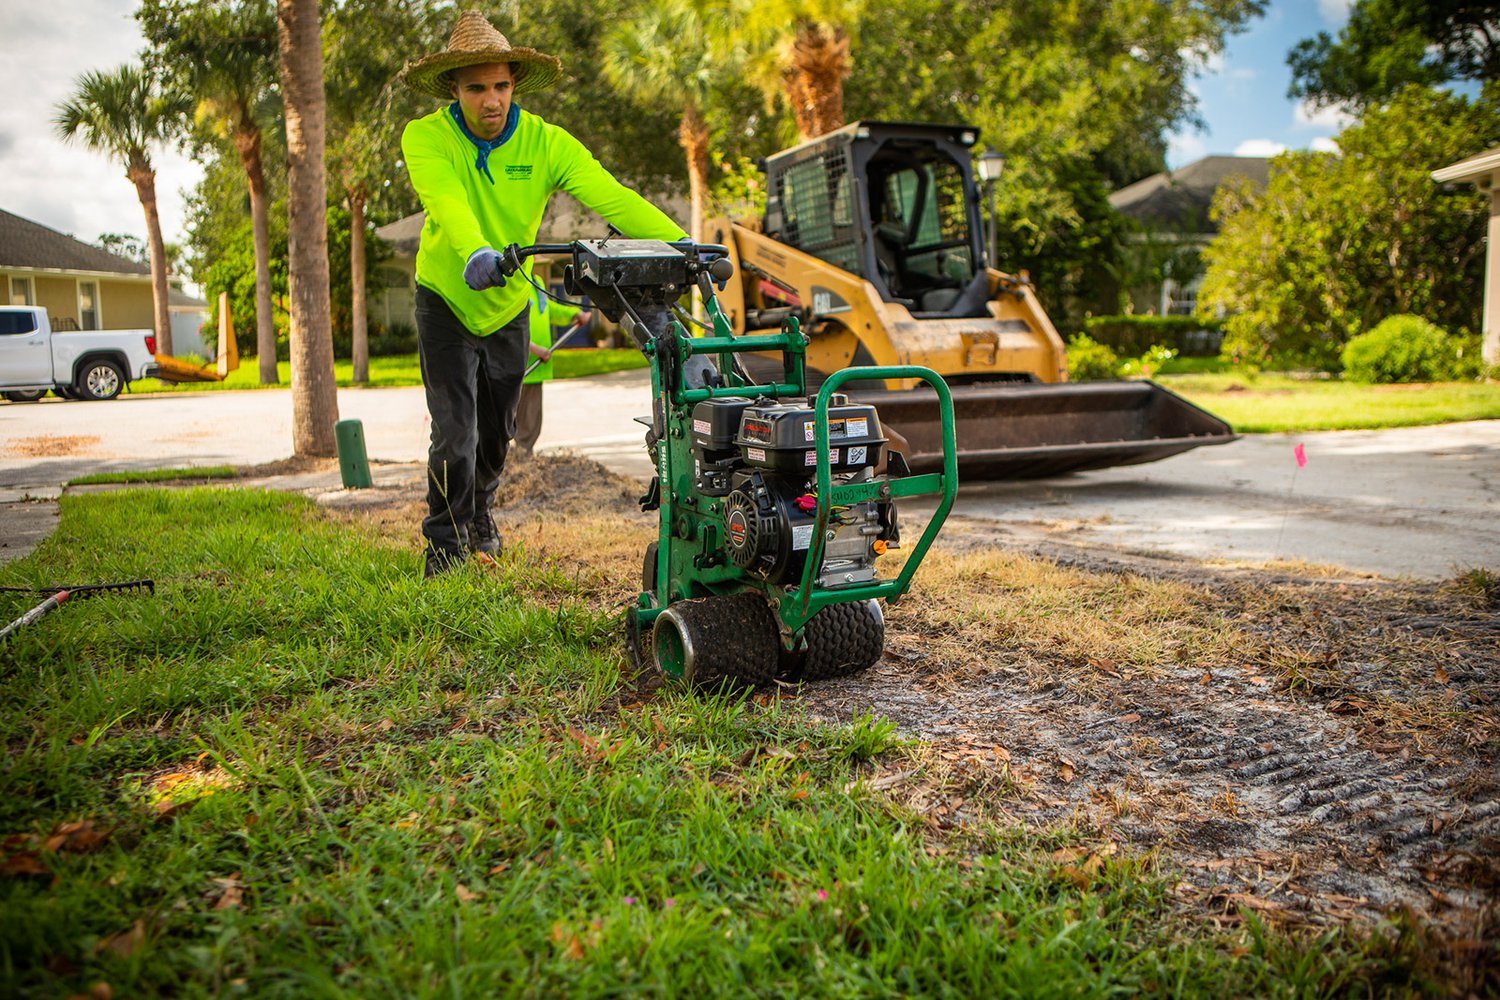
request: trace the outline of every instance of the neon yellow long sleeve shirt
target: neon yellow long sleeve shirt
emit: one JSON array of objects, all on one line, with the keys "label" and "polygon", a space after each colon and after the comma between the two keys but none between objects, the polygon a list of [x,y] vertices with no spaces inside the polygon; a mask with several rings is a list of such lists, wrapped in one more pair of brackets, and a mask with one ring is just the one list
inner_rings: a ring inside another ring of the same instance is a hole
[{"label": "neon yellow long sleeve shirt", "polygon": [[[531,288],[529,297],[530,323],[530,336],[532,343],[549,348],[553,343],[553,328],[568,325],[583,309],[554,300],[546,294]],[[523,383],[536,383],[551,379],[553,374],[553,363],[550,359],[539,364],[523,379]],[[586,342],[579,333],[573,347],[583,346]]]},{"label": "neon yellow long sleeve shirt", "polygon": [[574,136],[533,114],[520,109],[513,132],[482,161],[477,148],[446,107],[408,123],[402,135],[402,150],[409,175],[426,213],[416,263],[417,282],[440,295],[469,330],[480,337],[495,332],[527,308],[532,286],[518,275],[501,288],[474,292],[465,283],[462,272],[470,254],[486,245],[498,251],[511,244],[534,244],[550,196],[557,191],[567,192],[632,238],[674,240],[685,238],[684,230],[641,196],[615,179]]}]

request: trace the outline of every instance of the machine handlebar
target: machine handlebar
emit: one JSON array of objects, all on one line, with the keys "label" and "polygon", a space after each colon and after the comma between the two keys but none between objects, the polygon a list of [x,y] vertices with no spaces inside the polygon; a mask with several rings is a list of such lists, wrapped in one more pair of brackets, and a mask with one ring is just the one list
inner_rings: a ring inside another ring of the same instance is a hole
[{"label": "machine handlebar", "polygon": [[[525,259],[535,256],[554,256],[571,255],[576,259],[587,243],[599,248],[616,237],[608,237],[603,240],[576,240],[570,243],[541,243],[524,246],[512,243],[501,252],[501,269],[508,278],[523,267]],[[727,246],[720,244],[696,243],[689,238],[677,241],[664,242],[701,266],[706,265],[709,275],[721,285],[733,274]]]}]

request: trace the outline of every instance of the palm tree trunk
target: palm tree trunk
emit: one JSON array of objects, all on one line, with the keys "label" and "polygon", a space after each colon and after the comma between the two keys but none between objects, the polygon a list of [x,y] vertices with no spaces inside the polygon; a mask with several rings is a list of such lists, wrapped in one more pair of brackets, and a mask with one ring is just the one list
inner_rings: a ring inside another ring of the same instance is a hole
[{"label": "palm tree trunk", "polygon": [[690,100],[685,104],[678,132],[679,142],[686,156],[688,172],[690,200],[690,220],[689,234],[695,242],[702,240],[710,159],[708,150],[710,135],[708,127],[696,104]]},{"label": "palm tree trunk", "polygon": [[800,136],[804,141],[829,133],[845,124],[842,97],[842,82],[850,73],[850,41],[843,27],[804,23],[799,26],[791,48],[790,61],[784,75],[784,84]]},{"label": "palm tree trunk", "polygon": [[352,350],[353,383],[364,384],[369,382],[369,350],[366,293],[365,224],[365,207],[367,195],[362,185],[356,185],[348,194],[351,217],[350,267],[351,271]]},{"label": "palm tree trunk", "polygon": [[330,294],[326,223],[325,115],[318,0],[277,0],[277,19],[288,156],[290,341],[294,455],[324,457],[336,454],[334,426],[339,417],[334,376],[330,320]]},{"label": "palm tree trunk", "polygon": [[269,230],[265,180],[261,157],[261,134],[258,127],[242,127],[235,133],[235,142],[248,183],[254,241],[256,337],[259,377],[262,385],[273,385],[279,382],[276,348],[276,335],[272,302],[269,265]]},{"label": "palm tree trunk", "polygon": [[155,193],[155,172],[147,168],[132,166],[126,174],[135,186],[144,212],[147,226],[154,309],[154,329],[158,351],[171,356],[173,351],[171,333],[169,305],[168,270]]}]

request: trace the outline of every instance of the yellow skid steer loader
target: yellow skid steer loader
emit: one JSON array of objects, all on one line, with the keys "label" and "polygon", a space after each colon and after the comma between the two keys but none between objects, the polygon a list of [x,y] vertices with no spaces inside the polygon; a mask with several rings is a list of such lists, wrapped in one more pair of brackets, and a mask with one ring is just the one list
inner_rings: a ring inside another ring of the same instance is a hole
[{"label": "yellow skid steer loader", "polygon": [[[971,479],[1034,478],[1155,460],[1236,437],[1226,423],[1149,380],[1068,383],[1065,346],[1026,280],[998,270],[985,259],[979,197],[970,154],[979,131],[969,126],[857,122],[766,159],[767,209],[758,229],[719,219],[708,223],[705,238],[728,246],[735,268],[719,300],[740,336],[776,329],[794,315],[811,339],[805,355],[810,392],[823,378],[846,367],[917,365],[937,371],[951,388],[960,476]],[[904,458],[913,472],[935,471],[942,463],[941,423],[936,393],[914,380],[890,380],[878,389],[849,393],[877,406],[887,431],[905,438]],[[780,361],[746,354],[746,368],[779,366]]]}]

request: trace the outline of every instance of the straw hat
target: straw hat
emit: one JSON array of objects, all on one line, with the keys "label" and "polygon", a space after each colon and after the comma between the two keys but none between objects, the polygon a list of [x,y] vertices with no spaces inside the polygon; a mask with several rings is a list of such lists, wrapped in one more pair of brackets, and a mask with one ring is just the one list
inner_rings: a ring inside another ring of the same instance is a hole
[{"label": "straw hat", "polygon": [[513,93],[518,94],[540,90],[554,83],[561,74],[560,61],[555,57],[529,48],[515,47],[476,9],[463,12],[449,39],[448,48],[442,52],[431,54],[411,62],[401,71],[400,78],[415,91],[445,100],[452,98],[449,73],[457,68],[490,63],[515,63]]}]

